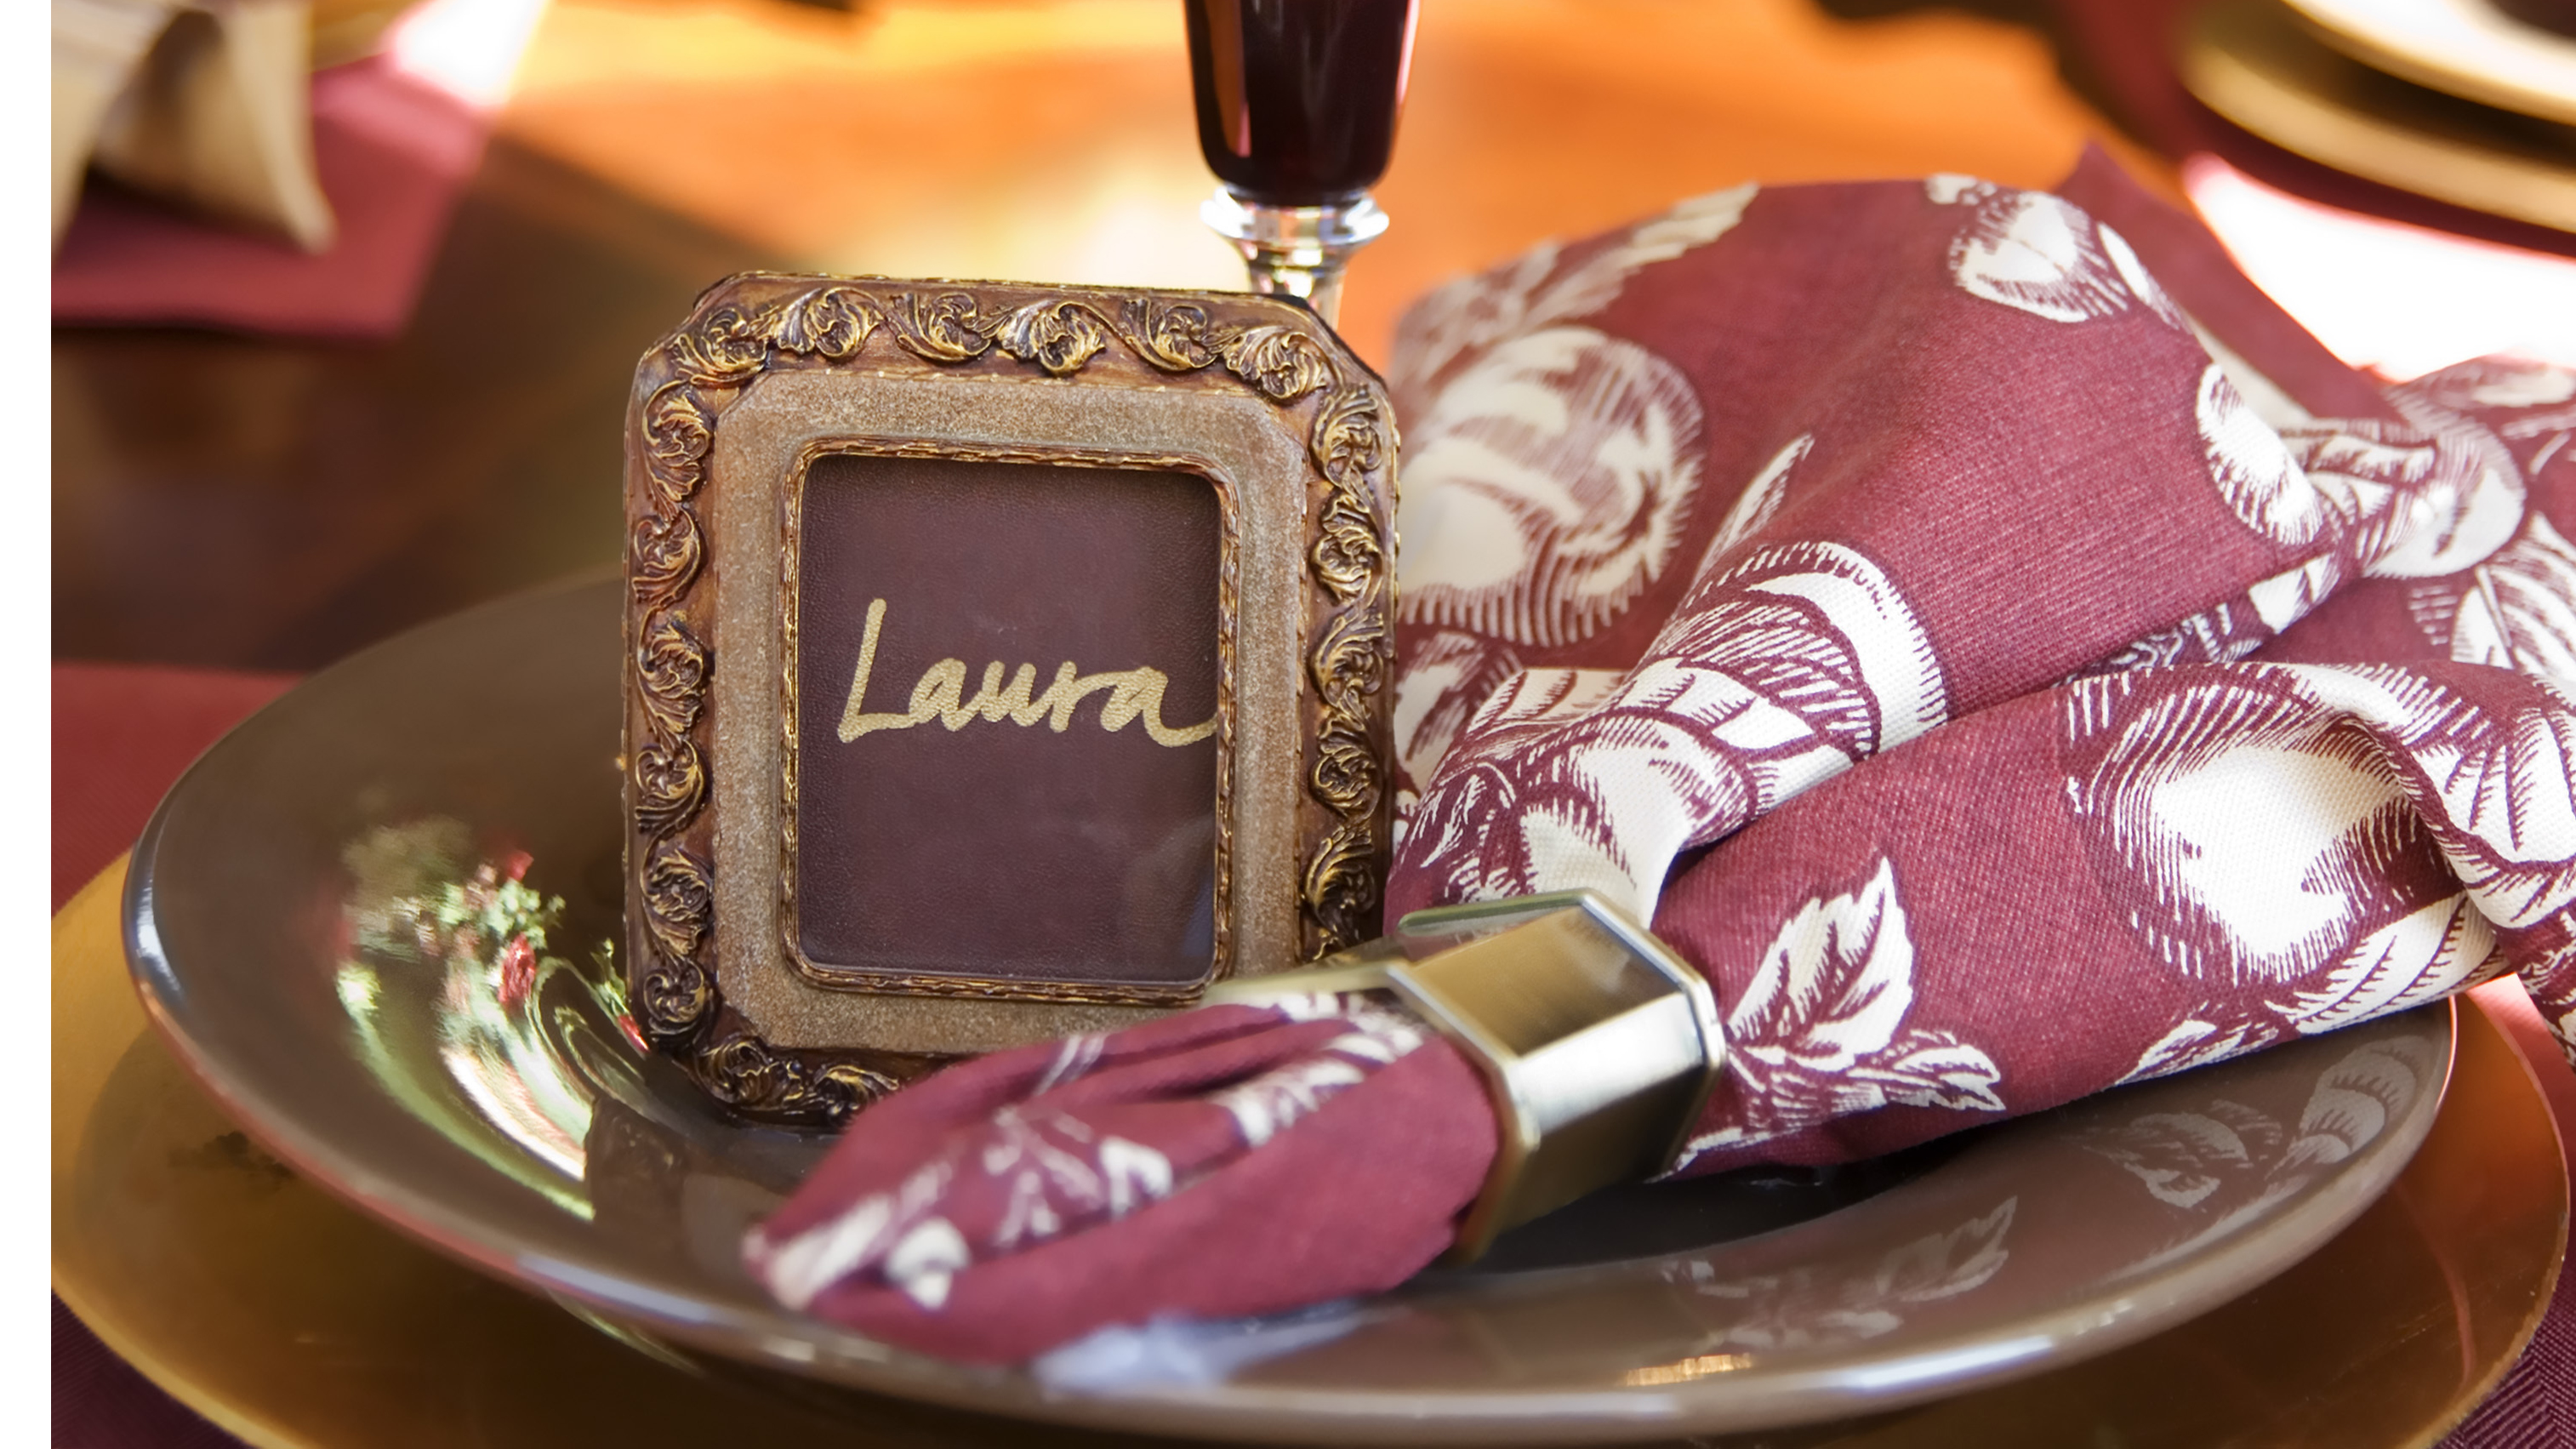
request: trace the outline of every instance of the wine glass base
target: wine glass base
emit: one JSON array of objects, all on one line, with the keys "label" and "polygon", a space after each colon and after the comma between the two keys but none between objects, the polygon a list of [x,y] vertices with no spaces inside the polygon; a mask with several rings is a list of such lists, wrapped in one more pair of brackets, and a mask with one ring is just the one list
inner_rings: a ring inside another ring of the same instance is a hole
[{"label": "wine glass base", "polygon": [[1344,270],[1351,255],[1384,232],[1390,219],[1365,192],[1348,202],[1307,205],[1281,205],[1244,197],[1222,186],[1201,207],[1202,220],[1236,247],[1245,260],[1253,292],[1303,298],[1328,325],[1336,322]]}]

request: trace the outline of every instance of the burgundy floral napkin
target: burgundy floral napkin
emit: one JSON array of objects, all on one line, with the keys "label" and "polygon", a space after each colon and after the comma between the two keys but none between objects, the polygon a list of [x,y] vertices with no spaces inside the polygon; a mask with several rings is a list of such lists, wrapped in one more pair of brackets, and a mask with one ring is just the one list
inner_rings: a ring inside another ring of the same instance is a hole
[{"label": "burgundy floral napkin", "polygon": [[[1588,885],[1627,903],[1715,984],[1730,1055],[1679,1171],[1851,1159],[2385,1014],[2513,970],[2565,1037],[2576,1024],[2576,548],[2576,373],[2491,358],[2385,390],[2343,368],[2236,276],[2207,236],[2093,155],[2052,195],[1955,178],[1726,191],[1444,287],[1407,315],[1392,375],[1406,433],[1396,723],[1402,824],[1388,910]],[[1226,1007],[984,1059],[916,1086],[860,1118],[825,1165],[746,1245],[746,1260],[782,1300],[908,1345],[968,1360],[1018,1361],[1106,1324],[1263,1311],[1394,1285],[1437,1255],[1493,1152],[1491,1109],[1454,1049],[1381,1003],[1325,998],[1277,1009]]]}]

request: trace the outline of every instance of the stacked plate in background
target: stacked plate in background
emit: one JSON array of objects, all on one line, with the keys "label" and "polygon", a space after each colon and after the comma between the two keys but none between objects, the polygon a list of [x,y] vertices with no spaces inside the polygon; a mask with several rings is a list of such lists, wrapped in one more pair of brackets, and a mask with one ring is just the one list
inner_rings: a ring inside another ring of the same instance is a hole
[{"label": "stacked plate in background", "polygon": [[2284,149],[2345,172],[2444,202],[2565,231],[2576,231],[2576,5],[2563,0],[2482,0],[2215,0],[2195,13],[2179,34],[2178,72],[2193,95],[2226,120]]}]

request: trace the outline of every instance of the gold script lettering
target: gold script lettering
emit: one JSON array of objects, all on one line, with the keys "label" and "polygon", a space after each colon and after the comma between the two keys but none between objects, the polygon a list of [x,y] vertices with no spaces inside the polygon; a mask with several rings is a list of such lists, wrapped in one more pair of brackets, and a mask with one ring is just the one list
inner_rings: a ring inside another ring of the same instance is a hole
[{"label": "gold script lettering", "polygon": [[1043,720],[1054,733],[1068,730],[1076,705],[1093,694],[1106,692],[1098,719],[1104,731],[1114,733],[1131,722],[1141,722],[1147,735],[1157,744],[1178,748],[1213,736],[1216,718],[1180,730],[1167,727],[1159,715],[1169,677],[1151,666],[1083,675],[1072,661],[1061,663],[1046,690],[1033,694],[1037,667],[1024,663],[1005,680],[1005,666],[997,661],[987,664],[975,695],[964,696],[968,667],[962,659],[944,658],[929,666],[914,684],[905,712],[868,712],[864,704],[886,618],[887,601],[879,597],[869,605],[859,653],[837,734],[845,744],[873,732],[907,729],[935,720],[953,733],[978,720],[1031,727]]}]

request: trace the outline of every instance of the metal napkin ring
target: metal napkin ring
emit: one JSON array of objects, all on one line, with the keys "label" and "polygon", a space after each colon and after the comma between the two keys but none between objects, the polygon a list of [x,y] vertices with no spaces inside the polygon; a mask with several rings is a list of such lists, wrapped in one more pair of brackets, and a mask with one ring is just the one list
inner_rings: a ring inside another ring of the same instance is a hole
[{"label": "metal napkin ring", "polygon": [[1712,991],[1701,976],[1606,898],[1590,891],[1571,891],[1416,912],[1403,918],[1394,933],[1299,970],[1224,983],[1207,992],[1208,1003],[1255,1004],[1295,994],[1391,990],[1460,1049],[1484,1077],[1501,1131],[1497,1154],[1480,1193],[1461,1219],[1447,1262],[1472,1262],[1502,1232],[1605,1186],[1652,1176],[1675,1163],[1724,1062],[1724,1037]]}]

